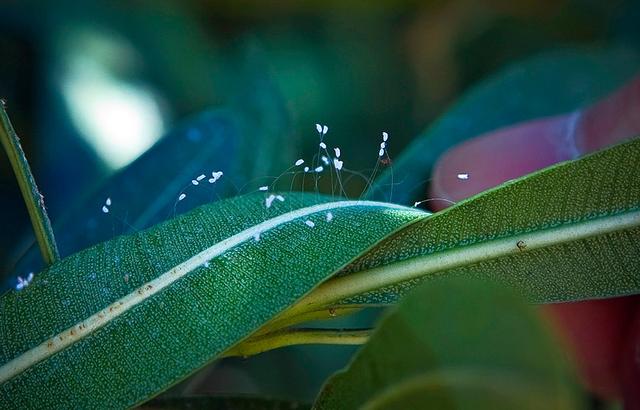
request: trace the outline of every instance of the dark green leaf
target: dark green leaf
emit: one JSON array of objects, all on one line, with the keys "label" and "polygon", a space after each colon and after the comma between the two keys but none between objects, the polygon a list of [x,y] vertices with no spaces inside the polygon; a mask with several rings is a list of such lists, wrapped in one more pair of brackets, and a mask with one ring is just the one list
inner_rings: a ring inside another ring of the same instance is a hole
[{"label": "dark green leaf", "polygon": [[[258,50],[247,46],[246,56],[238,69],[246,81],[229,108],[205,112],[185,121],[139,158],[77,203],[70,205],[66,216],[53,224],[61,254],[66,256],[114,236],[146,228],[204,203],[256,189],[291,165],[294,155],[286,145],[290,133],[288,115],[281,97],[270,80]],[[41,269],[43,265],[37,249],[33,248],[19,261],[14,270],[16,276]],[[225,172],[224,177],[214,185],[208,183],[212,170]],[[110,215],[102,215],[101,208],[108,197],[112,199],[113,204]],[[191,186],[191,180],[203,173],[207,177],[198,188]],[[184,189],[188,196],[178,204],[178,196]]]},{"label": "dark green leaf", "polygon": [[389,314],[383,319],[369,341],[356,355],[346,370],[333,376],[325,385],[314,406],[318,409],[392,408],[405,409],[427,408],[442,409],[507,409],[578,408],[570,368],[533,310],[510,292],[493,284],[470,280],[465,278],[423,285],[410,294]]}]

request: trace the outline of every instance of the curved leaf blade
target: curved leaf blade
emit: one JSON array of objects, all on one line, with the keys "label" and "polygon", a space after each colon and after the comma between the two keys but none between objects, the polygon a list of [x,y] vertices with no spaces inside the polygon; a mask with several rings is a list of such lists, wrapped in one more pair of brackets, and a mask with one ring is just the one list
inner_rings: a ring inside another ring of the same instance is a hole
[{"label": "curved leaf blade", "polygon": [[[32,284],[21,292],[10,291],[0,299],[0,382],[0,406],[4,408],[56,407],[62,405],[69,407],[126,407],[146,399],[188,375],[237,343],[378,241],[407,223],[426,214],[417,210],[393,205],[360,201],[327,202],[331,199],[315,195],[289,194],[286,201],[265,209],[263,195],[248,195],[204,206],[144,232],[116,238],[66,258],[35,277]],[[326,221],[327,211],[335,216],[331,222]],[[306,221],[315,221],[315,227],[307,226]]]},{"label": "curved leaf blade", "polygon": [[573,374],[569,365],[532,308],[526,305],[510,291],[491,283],[457,278],[426,284],[416,289],[382,319],[368,343],[357,353],[348,367],[328,380],[314,404],[315,409],[390,408],[499,408],[578,408],[573,382]]},{"label": "curved leaf blade", "polygon": [[640,293],[640,247],[637,240],[640,233],[640,138],[579,159],[556,165],[477,195],[428,218],[417,220],[386,239],[346,268],[336,277],[324,283],[290,310],[291,314],[320,308],[340,301],[353,305],[375,305],[393,303],[417,283],[446,276],[475,277],[497,280],[517,288],[533,302],[541,303],[611,297]]}]

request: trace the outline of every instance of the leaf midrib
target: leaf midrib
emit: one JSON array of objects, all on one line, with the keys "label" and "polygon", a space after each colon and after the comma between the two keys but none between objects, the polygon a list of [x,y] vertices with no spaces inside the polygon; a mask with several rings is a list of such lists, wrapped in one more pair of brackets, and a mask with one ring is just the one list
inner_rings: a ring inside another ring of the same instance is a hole
[{"label": "leaf midrib", "polygon": [[254,240],[254,235],[258,233],[264,233],[281,225],[316,213],[350,207],[378,207],[390,209],[410,209],[404,206],[394,204],[370,201],[341,201],[320,204],[298,209],[285,213],[244,230],[211,246],[148,282],[96,313],[68,328],[16,357],[0,367],[0,384],[9,380],[36,364],[80,341],[106,325],[129,310],[171,285],[206,262],[249,240]]},{"label": "leaf midrib", "polygon": [[[628,211],[609,215],[580,222],[562,224],[556,227],[515,234],[500,238],[432,253],[333,278],[322,284],[286,311],[286,317],[294,316],[304,312],[320,309],[351,297],[432,274],[495,259],[512,254],[534,250],[633,228],[640,226],[640,209]],[[523,251],[517,245],[521,240],[526,247]]]}]

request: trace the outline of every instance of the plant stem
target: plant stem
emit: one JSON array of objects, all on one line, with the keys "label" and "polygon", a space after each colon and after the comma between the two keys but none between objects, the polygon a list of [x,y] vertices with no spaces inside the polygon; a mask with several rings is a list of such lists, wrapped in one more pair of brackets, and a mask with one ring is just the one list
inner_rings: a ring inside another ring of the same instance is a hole
[{"label": "plant stem", "polygon": [[3,147],[8,157],[14,172],[31,220],[37,242],[44,260],[47,265],[51,265],[59,259],[59,255],[50,221],[45,208],[43,196],[40,194],[23,150],[20,144],[19,139],[12,126],[4,106],[4,103],[0,103],[0,138]]},{"label": "plant stem", "polygon": [[371,329],[351,330],[323,329],[312,328],[314,329],[286,329],[277,331],[260,336],[248,339],[235,346],[223,354],[222,357],[241,356],[245,357],[282,347],[294,345],[307,344],[359,345],[366,343],[372,331]]}]

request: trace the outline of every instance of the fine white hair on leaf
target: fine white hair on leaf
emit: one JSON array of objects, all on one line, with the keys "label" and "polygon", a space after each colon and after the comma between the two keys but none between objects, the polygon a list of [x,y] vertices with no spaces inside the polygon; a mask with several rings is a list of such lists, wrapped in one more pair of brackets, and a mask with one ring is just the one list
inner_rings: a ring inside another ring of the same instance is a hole
[{"label": "fine white hair on leaf", "polygon": [[306,220],[305,223],[307,226],[312,228],[315,227],[315,223],[314,222],[310,220]]},{"label": "fine white hair on leaf", "polygon": [[323,127],[322,133],[323,135],[327,134],[328,130],[328,128],[325,124]]},{"label": "fine white hair on leaf", "polygon": [[318,173],[322,172],[324,168],[321,166],[319,166],[315,168],[314,171]]},{"label": "fine white hair on leaf", "polygon": [[178,200],[179,201],[181,201],[186,198],[186,194],[184,193],[183,193],[179,195]]},{"label": "fine white hair on leaf", "polygon": [[106,214],[107,213],[109,213],[109,208],[105,205],[106,206],[102,206],[102,212]]},{"label": "fine white hair on leaf", "polygon": [[197,181],[201,181],[206,177],[204,176],[206,175],[203,174],[199,175],[196,179]]},{"label": "fine white hair on leaf", "polygon": [[269,195],[265,200],[265,204],[266,208],[270,208],[273,202],[276,198],[276,196],[274,195]]},{"label": "fine white hair on leaf", "polygon": [[198,184],[199,186],[199,182],[198,181],[194,179],[194,180],[191,181],[193,185],[197,186]]},{"label": "fine white hair on leaf", "polygon": [[315,123],[316,129],[318,133],[322,133],[323,128],[322,127],[320,124],[316,123],[316,125]]},{"label": "fine white hair on leaf", "polygon": [[108,197],[105,202],[106,206],[111,206],[112,202],[111,198],[109,197]]},{"label": "fine white hair on leaf", "polygon": [[384,141],[386,142],[388,140],[388,136],[389,137],[387,132],[382,132],[383,140]]},{"label": "fine white hair on leaf", "polygon": [[326,220],[327,222],[331,222],[332,221],[334,216],[333,216],[332,212],[327,212],[326,216]]},{"label": "fine white hair on leaf", "polygon": [[203,265],[206,269],[207,268],[210,266],[210,262],[209,261],[205,261]]},{"label": "fine white hair on leaf", "polygon": [[382,157],[384,154],[384,148],[381,148],[379,151],[379,157]]},{"label": "fine white hair on leaf", "polygon": [[304,172],[309,172],[310,168],[307,166],[304,167]]},{"label": "fine white hair on leaf", "polygon": [[335,147],[334,149],[335,155],[338,158],[340,158],[341,154],[341,151],[339,147]]},{"label": "fine white hair on leaf", "polygon": [[285,200],[285,199],[282,195],[278,195],[274,198],[281,202],[284,202]]},{"label": "fine white hair on leaf", "polygon": [[295,166],[299,166],[303,164],[304,164],[304,160],[303,159],[299,159],[295,162]]},{"label": "fine white hair on leaf", "polygon": [[333,160],[335,169],[339,171],[340,170],[342,169],[343,165],[343,161],[337,159],[337,158],[333,158],[335,159]]},{"label": "fine white hair on leaf", "polygon": [[259,186],[259,191],[268,191],[268,186],[261,186],[260,188]]},{"label": "fine white hair on leaf", "polygon": [[321,158],[322,160],[325,165],[329,165],[329,163],[330,163],[328,158],[326,156],[322,156]]},{"label": "fine white hair on leaf", "polygon": [[260,241],[261,237],[261,233],[259,232],[258,232],[254,234],[253,237],[256,242]]},{"label": "fine white hair on leaf", "polygon": [[421,202],[418,201],[414,202],[414,203],[413,207],[417,207],[420,203]]},{"label": "fine white hair on leaf", "polygon": [[319,145],[322,149],[326,149],[327,147],[325,143],[324,142],[320,142]]},{"label": "fine white hair on leaf", "polygon": [[461,180],[465,180],[469,179],[469,174],[467,173],[459,173],[458,175],[457,173],[457,178]]}]

